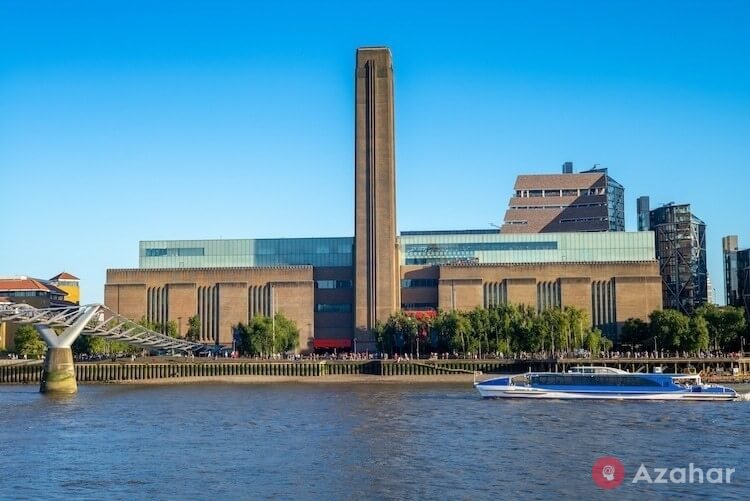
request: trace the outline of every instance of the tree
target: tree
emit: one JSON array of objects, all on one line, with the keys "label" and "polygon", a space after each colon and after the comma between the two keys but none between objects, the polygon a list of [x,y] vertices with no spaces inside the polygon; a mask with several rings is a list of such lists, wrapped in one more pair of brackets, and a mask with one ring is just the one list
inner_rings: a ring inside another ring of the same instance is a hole
[{"label": "tree", "polygon": [[624,322],[621,333],[621,344],[629,345],[633,350],[637,346],[642,345],[650,336],[650,324],[638,318],[630,318]]},{"label": "tree", "polygon": [[708,323],[704,317],[700,315],[694,315],[690,318],[689,325],[689,333],[683,344],[682,348],[692,353],[703,352],[707,351],[709,346],[709,332]]},{"label": "tree", "polygon": [[275,321],[275,334],[272,333],[275,339],[273,347],[274,346],[275,353],[283,353],[296,350],[299,346],[299,330],[294,321],[288,318],[281,313],[277,313],[274,317]]},{"label": "tree", "polygon": [[745,332],[746,326],[746,322],[743,310],[740,308],[730,306],[720,307],[713,305],[704,305],[696,310],[695,315],[699,315],[705,319],[707,323],[708,333],[710,340],[710,347],[714,349],[724,349],[739,348],[741,335]]},{"label": "tree", "polygon": [[650,330],[653,338],[661,348],[671,350],[684,349],[684,344],[689,344],[689,320],[687,316],[676,310],[669,309],[665,310],[656,310],[649,315],[651,326]]},{"label": "tree", "polygon": [[248,325],[240,323],[235,327],[240,339],[240,350],[250,355],[267,355],[295,350],[299,344],[299,330],[294,322],[278,312],[273,318],[264,316],[255,316]]},{"label": "tree", "polygon": [[602,342],[603,338],[601,331],[595,328],[593,329],[589,329],[585,337],[584,348],[589,351],[592,357],[598,356],[598,355],[602,348],[603,344]]},{"label": "tree", "polygon": [[390,315],[383,326],[383,337],[390,338],[388,341],[393,348],[397,348],[399,352],[404,352],[406,346],[412,347],[418,332],[418,325],[416,319],[400,310]]},{"label": "tree", "polygon": [[188,318],[188,328],[185,337],[185,339],[189,341],[196,342],[200,339],[201,323],[200,318],[197,314]]},{"label": "tree", "polygon": [[146,316],[142,316],[140,320],[138,322],[139,325],[149,330],[159,332],[159,325],[153,322],[149,321],[147,317]]},{"label": "tree", "polygon": [[586,331],[585,326],[588,322],[586,313],[580,309],[568,306],[564,308],[563,312],[566,314],[570,331],[570,337],[569,346],[574,349],[583,347],[585,339]]},{"label": "tree", "polygon": [[39,358],[44,355],[47,349],[46,343],[41,338],[36,330],[32,325],[24,324],[19,326],[15,334],[14,342],[15,344],[15,352],[22,356],[26,356],[29,358]]},{"label": "tree", "polygon": [[177,323],[174,320],[170,320],[163,325],[163,333],[170,337],[175,338],[179,338],[180,336]]},{"label": "tree", "polygon": [[471,334],[468,348],[470,352],[486,353],[491,350],[489,344],[490,316],[488,310],[477,306],[474,310],[470,311],[467,315],[471,328]]}]

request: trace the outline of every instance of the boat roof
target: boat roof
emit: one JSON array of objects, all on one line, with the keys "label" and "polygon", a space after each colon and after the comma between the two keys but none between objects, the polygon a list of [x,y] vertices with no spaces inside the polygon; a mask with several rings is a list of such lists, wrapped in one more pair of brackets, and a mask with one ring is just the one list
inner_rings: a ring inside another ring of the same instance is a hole
[{"label": "boat roof", "polygon": [[578,376],[582,375],[593,376],[620,376],[641,377],[645,376],[652,377],[678,379],[699,379],[701,375],[695,374],[676,374],[654,373],[647,373],[639,372],[633,373],[629,372],[605,373],[600,372],[598,373],[586,373],[542,371],[540,372],[528,372],[522,375],[534,376],[539,375],[557,375]]}]

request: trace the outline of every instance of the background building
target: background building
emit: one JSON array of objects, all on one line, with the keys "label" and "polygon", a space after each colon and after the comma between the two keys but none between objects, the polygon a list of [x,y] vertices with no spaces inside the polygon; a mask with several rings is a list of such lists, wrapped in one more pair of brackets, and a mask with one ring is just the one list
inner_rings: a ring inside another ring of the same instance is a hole
[{"label": "background building", "polygon": [[[62,307],[78,304],[79,292],[78,281],[76,277],[75,295],[76,301],[72,302],[68,298],[70,293],[57,286],[59,276],[70,274],[62,273],[49,280],[38,279],[26,276],[0,277],[0,302],[23,303],[39,308]],[[0,350],[13,349],[17,325],[0,323]]]},{"label": "background building", "polygon": [[80,304],[80,279],[72,274],[65,272],[63,272],[49,279],[49,283],[62,290],[66,293],[65,300],[71,303]]},{"label": "background building", "polygon": [[607,174],[607,168],[595,168],[579,173],[572,173],[572,162],[566,162],[563,166],[563,174],[521,175],[517,177],[514,187],[515,191],[509,202],[501,232],[506,233],[583,232],[612,231],[624,231],[624,188]]},{"label": "background building", "polygon": [[706,303],[708,299],[707,268],[706,261],[706,224],[690,212],[690,204],[677,204],[671,203],[650,211],[650,229],[655,233],[656,254],[659,264],[663,287],[663,307],[676,309],[690,314],[699,306]]},{"label": "background building", "polygon": [[638,231],[648,231],[650,228],[650,200],[648,196],[642,196],[637,198],[637,213]]},{"label": "background building", "polygon": [[739,250],[737,235],[731,235],[722,238],[725,278],[725,292],[726,304],[731,306],[742,307],[745,311],[749,319],[750,317],[750,249]]},{"label": "background building", "polygon": [[572,164],[564,168],[571,173],[546,177],[538,197],[535,188],[519,188],[519,199],[555,203],[554,214],[569,214],[592,221],[555,223],[569,231],[584,228],[592,233],[509,234],[483,230],[412,232],[396,233],[393,85],[390,50],[382,48],[359,49],[356,60],[355,181],[355,236],[336,238],[145,241],[139,244],[139,269],[109,269],[105,286],[105,304],[117,312],[135,320],[145,317],[154,323],[177,322],[180,336],[187,330],[187,318],[198,315],[201,327],[200,338],[204,343],[232,344],[233,326],[259,315],[269,316],[279,312],[295,321],[300,330],[300,350],[329,349],[375,349],[372,328],[400,308],[409,310],[466,309],[508,303],[528,304],[540,311],[552,307],[576,306],[588,312],[591,324],[613,334],[628,317],[644,318],[661,304],[661,282],[652,232],[604,232],[610,229],[623,230],[622,188],[601,169],[572,175]]}]

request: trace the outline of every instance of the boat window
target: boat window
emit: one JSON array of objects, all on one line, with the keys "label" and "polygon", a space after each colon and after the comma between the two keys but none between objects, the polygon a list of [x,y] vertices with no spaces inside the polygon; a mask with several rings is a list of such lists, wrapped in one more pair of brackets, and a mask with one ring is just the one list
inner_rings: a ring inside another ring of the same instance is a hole
[{"label": "boat window", "polygon": [[602,374],[593,375],[579,374],[541,374],[533,377],[533,383],[541,385],[576,386],[652,386],[661,386],[660,382],[647,378],[630,375]]}]

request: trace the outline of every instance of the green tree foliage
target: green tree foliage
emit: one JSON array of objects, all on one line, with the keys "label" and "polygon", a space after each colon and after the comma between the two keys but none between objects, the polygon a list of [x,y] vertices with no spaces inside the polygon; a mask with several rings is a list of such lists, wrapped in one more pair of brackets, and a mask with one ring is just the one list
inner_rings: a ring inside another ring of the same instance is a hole
[{"label": "green tree foliage", "polygon": [[15,351],[18,355],[30,358],[41,358],[47,350],[46,344],[33,326],[26,324],[21,324],[16,331],[14,340],[15,346]]},{"label": "green tree foliage", "polygon": [[685,349],[684,346],[690,343],[689,336],[689,318],[679,311],[671,309],[653,311],[649,316],[652,339],[656,341],[656,347],[663,349]]},{"label": "green tree foliage", "polygon": [[644,345],[651,335],[649,323],[638,318],[630,318],[624,322],[621,333],[620,340],[621,344],[626,345],[632,349]]},{"label": "green tree foliage", "polygon": [[239,333],[240,343],[239,349],[244,353],[252,355],[267,355],[286,352],[295,350],[299,344],[299,330],[294,322],[278,312],[274,317],[256,316],[246,325],[240,323],[234,329]]},{"label": "green tree foliage", "polygon": [[177,322],[173,320],[170,320],[163,325],[162,332],[170,337],[175,338],[180,338],[179,328],[178,327]]},{"label": "green tree foliage", "polygon": [[747,325],[743,310],[735,307],[721,307],[709,304],[699,308],[689,317],[676,310],[657,310],[649,315],[650,323],[637,319],[628,319],[623,325],[621,339],[623,345],[634,348],[639,347],[650,350],[655,346],[659,349],[695,353],[713,350],[731,351],[739,348],[741,338],[745,332]]},{"label": "green tree foliage", "polygon": [[592,353],[599,353],[602,347],[603,343],[603,337],[601,331],[598,329],[590,329],[586,335],[584,343],[584,348]]},{"label": "green tree foliage", "polygon": [[707,319],[700,315],[694,315],[690,318],[689,325],[689,334],[685,341],[681,347],[682,349],[692,353],[709,351],[709,331]]},{"label": "green tree foliage", "polygon": [[136,354],[141,351],[141,348],[121,341],[113,340],[98,336],[81,335],[77,338],[72,347],[73,352],[76,354],[101,355],[111,355],[123,353],[128,354]]},{"label": "green tree foliage", "polygon": [[162,323],[157,323],[149,321],[144,315],[138,322],[139,325],[149,330],[161,333],[174,338],[179,338],[179,330],[177,322],[174,320],[170,320],[166,322]]},{"label": "green tree foliage", "polygon": [[709,339],[709,348],[714,349],[722,349],[727,350],[740,348],[740,339],[743,335],[747,327],[743,309],[731,306],[719,307],[711,304],[702,306],[694,314],[702,317],[706,319]]},{"label": "green tree foliage", "polygon": [[[487,308],[476,308],[468,312],[452,311],[439,311],[429,325],[431,330],[430,335],[425,337],[425,348],[431,351],[481,354],[486,353],[498,353],[552,351],[568,351],[581,348],[592,347],[597,351],[611,347],[611,343],[598,332],[592,334],[586,312],[575,308],[551,309],[539,313],[532,307],[524,305],[500,305]],[[377,325],[374,331],[380,350],[385,352],[414,353],[412,342],[415,334],[422,328],[420,323],[414,319],[413,314],[400,311],[390,316],[384,324]]]},{"label": "green tree foliage", "polygon": [[186,340],[196,342],[200,339],[201,323],[200,318],[197,314],[188,318],[188,328],[185,336]]},{"label": "green tree foliage", "polygon": [[140,320],[138,322],[139,325],[149,330],[155,331],[157,332],[161,332],[159,324],[149,321],[146,316],[142,316]]},{"label": "green tree foliage", "polygon": [[379,346],[394,352],[404,353],[412,350],[416,343],[415,343],[418,332],[418,324],[415,318],[406,314],[402,311],[397,311],[388,318],[385,324],[379,325],[375,332],[377,342]]}]

